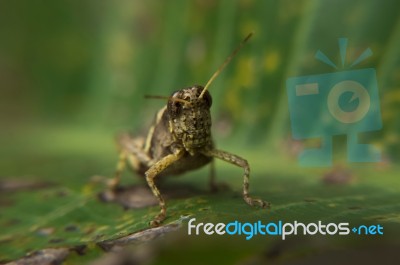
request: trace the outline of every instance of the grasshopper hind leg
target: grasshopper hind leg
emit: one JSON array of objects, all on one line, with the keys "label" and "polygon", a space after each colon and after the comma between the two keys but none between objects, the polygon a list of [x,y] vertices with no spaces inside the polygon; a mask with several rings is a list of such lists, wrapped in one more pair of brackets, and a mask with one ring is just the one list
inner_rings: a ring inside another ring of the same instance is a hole
[{"label": "grasshopper hind leg", "polygon": [[121,176],[126,167],[128,163],[131,168],[135,171],[139,173],[143,173],[151,164],[151,160],[144,150],[143,148],[144,144],[144,138],[133,138],[126,134],[118,137],[118,142],[120,150],[119,158],[114,176],[108,183],[108,187],[112,190],[116,190],[120,182]]},{"label": "grasshopper hind leg", "polygon": [[114,177],[107,182],[107,185],[109,189],[114,191],[115,190],[117,189],[120,182],[121,177],[122,173],[126,167],[126,159],[127,155],[125,151],[121,151],[119,157],[115,172]]}]

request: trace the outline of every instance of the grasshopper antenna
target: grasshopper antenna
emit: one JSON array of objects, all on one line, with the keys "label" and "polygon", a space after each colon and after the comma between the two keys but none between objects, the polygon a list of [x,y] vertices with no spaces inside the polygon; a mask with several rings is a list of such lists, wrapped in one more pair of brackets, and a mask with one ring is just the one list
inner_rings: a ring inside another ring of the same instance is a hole
[{"label": "grasshopper antenna", "polygon": [[251,37],[253,34],[253,32],[247,35],[247,36],[244,40],[243,39],[237,48],[229,55],[223,63],[212,76],[208,81],[205,86],[202,92],[199,97],[201,99],[207,90],[208,88],[214,80],[221,72],[232,59],[237,53]]},{"label": "grasshopper antenna", "polygon": [[177,98],[170,96],[171,97],[166,96],[150,95],[145,95],[144,97],[147,99],[162,99],[169,100],[182,103],[189,105],[190,105],[190,102],[182,99]]}]

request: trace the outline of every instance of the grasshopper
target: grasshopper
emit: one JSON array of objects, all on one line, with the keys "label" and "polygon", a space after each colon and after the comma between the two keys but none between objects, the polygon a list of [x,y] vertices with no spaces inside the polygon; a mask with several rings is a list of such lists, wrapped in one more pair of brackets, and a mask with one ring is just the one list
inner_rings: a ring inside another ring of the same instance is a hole
[{"label": "grasshopper", "polygon": [[159,202],[160,212],[150,223],[151,226],[159,226],[166,217],[166,204],[155,182],[156,178],[179,174],[202,167],[207,164],[211,163],[210,172],[210,186],[214,191],[216,187],[214,170],[214,157],[240,167],[244,169],[243,182],[243,198],[246,203],[252,206],[268,207],[269,203],[259,199],[252,198],[249,194],[249,177],[250,169],[248,161],[236,155],[215,148],[211,134],[211,121],[210,108],[212,104],[212,98],[207,88],[253,34],[251,32],[228,57],[210,79],[205,86],[196,85],[176,91],[169,97],[157,97],[168,99],[167,104],[156,115],[154,123],[150,128],[146,137],[133,137],[128,134],[122,134],[118,139],[120,154],[115,176],[109,183],[109,187],[115,191],[120,181],[121,175],[127,163],[139,174],[145,176],[148,185]]}]

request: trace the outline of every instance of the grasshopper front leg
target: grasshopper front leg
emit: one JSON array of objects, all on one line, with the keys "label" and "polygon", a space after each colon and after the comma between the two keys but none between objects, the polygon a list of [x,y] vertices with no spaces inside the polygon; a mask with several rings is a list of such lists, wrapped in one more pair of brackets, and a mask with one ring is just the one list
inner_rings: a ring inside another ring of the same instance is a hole
[{"label": "grasshopper front leg", "polygon": [[243,184],[243,198],[248,205],[253,206],[259,206],[263,208],[269,207],[270,203],[262,200],[261,199],[257,199],[250,197],[249,192],[249,186],[250,168],[248,164],[247,160],[244,159],[238,156],[224,151],[213,149],[212,150],[208,150],[202,151],[203,154],[211,157],[218,158],[227,162],[243,168],[244,169]]},{"label": "grasshopper front leg", "polygon": [[158,198],[160,208],[160,212],[150,223],[152,227],[159,226],[166,217],[166,207],[165,202],[159,190],[156,186],[154,182],[154,178],[166,168],[170,165],[178,160],[183,156],[184,152],[183,150],[178,150],[176,153],[168,155],[164,157],[149,168],[145,173],[147,182],[154,195]]}]

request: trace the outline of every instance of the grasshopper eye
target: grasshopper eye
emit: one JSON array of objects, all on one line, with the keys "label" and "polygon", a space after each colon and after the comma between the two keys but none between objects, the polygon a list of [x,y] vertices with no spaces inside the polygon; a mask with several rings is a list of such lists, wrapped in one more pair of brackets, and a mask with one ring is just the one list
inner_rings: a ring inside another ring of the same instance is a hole
[{"label": "grasshopper eye", "polygon": [[183,105],[184,104],[178,101],[169,100],[167,107],[168,112],[172,117],[176,117],[181,113]]},{"label": "grasshopper eye", "polygon": [[211,107],[212,103],[212,98],[209,92],[207,90],[204,94],[203,98],[205,101],[208,107]]}]

